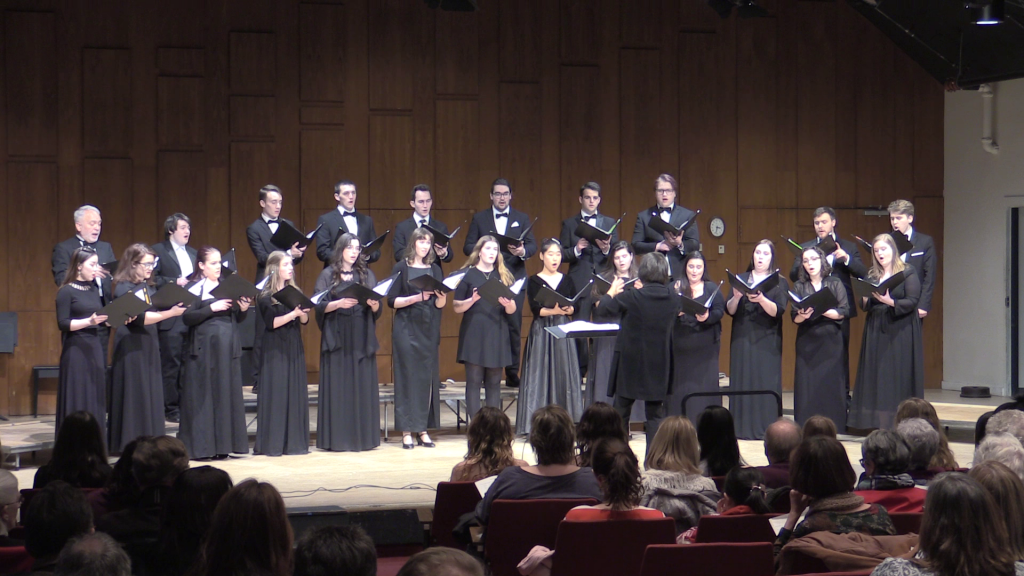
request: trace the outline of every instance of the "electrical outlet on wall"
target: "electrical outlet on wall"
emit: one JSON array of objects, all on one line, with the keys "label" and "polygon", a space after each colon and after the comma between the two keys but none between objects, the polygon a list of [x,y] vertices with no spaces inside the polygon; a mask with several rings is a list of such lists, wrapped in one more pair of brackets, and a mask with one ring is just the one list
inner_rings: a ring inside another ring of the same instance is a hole
[{"label": "electrical outlet on wall", "polygon": [[718,253],[721,254],[725,254],[725,245],[720,245],[722,244],[718,245]]}]

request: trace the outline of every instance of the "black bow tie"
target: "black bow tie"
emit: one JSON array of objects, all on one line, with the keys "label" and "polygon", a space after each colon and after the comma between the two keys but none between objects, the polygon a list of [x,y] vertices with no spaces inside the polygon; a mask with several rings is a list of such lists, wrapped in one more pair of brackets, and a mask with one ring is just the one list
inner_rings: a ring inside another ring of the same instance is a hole
[{"label": "black bow tie", "polygon": [[355,213],[354,209],[353,211],[343,211],[343,217],[353,216],[354,218]]},{"label": "black bow tie", "polygon": [[80,240],[80,247],[83,247],[94,248],[96,244],[96,242],[92,242],[92,243],[84,241],[85,240]]},{"label": "black bow tie", "polygon": [[278,223],[279,221],[279,220],[275,218],[276,219],[271,219],[267,220],[268,225],[269,224]]},{"label": "black bow tie", "polygon": [[596,221],[596,216],[583,216],[582,219],[592,224]]},{"label": "black bow tie", "polygon": [[428,221],[427,219],[417,219],[417,223],[419,227],[422,227],[426,225]]},{"label": "black bow tie", "polygon": [[498,218],[508,218],[508,213],[498,213],[493,216],[497,219]]},{"label": "black bow tie", "polygon": [[658,208],[658,213],[671,213],[673,209],[671,208],[673,207],[662,207]]}]

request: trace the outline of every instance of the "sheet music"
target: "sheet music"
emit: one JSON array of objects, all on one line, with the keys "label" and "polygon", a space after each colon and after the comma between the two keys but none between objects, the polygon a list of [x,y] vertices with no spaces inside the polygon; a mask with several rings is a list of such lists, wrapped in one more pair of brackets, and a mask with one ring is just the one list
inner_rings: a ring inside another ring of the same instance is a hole
[{"label": "sheet music", "polygon": [[613,330],[617,330],[621,327],[617,324],[611,323],[596,323],[581,320],[571,322],[558,326],[563,332],[568,333],[579,331],[590,331]]},{"label": "sheet music", "polygon": [[383,281],[375,287],[373,289],[374,292],[381,295],[387,295],[395,279],[388,279]]},{"label": "sheet music", "polygon": [[205,286],[205,279],[198,282],[188,289],[188,291],[198,297],[202,297],[203,286]]},{"label": "sheet music", "polygon": [[526,280],[526,277],[525,277],[518,280],[509,287],[509,288],[514,294],[518,295],[520,291]]},{"label": "sheet music", "polygon": [[254,286],[258,289],[263,290],[264,289],[269,279],[269,275],[262,280]]},{"label": "sheet music", "polygon": [[314,304],[314,305],[318,305],[324,297],[326,295],[330,292],[330,288],[326,289],[313,295],[310,299]]},{"label": "sheet music", "polygon": [[454,290],[461,281],[465,275],[465,272],[454,274],[444,279],[442,282],[448,289]]}]

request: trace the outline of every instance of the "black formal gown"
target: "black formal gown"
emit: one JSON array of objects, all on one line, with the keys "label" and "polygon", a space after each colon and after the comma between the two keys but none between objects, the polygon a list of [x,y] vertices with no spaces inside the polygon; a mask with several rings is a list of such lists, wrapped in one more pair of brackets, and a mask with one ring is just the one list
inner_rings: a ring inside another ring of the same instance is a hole
[{"label": "black formal gown", "polygon": [[181,414],[179,437],[184,443],[191,459],[206,458],[233,453],[247,454],[249,449],[242,392],[241,356],[242,352],[238,326],[247,314],[234,305],[229,310],[214,312],[210,307],[216,301],[212,296],[194,301],[182,316],[184,324],[190,327],[182,379]]},{"label": "black formal gown", "polygon": [[[739,303],[733,318],[730,353],[730,388],[735,391],[770,390],[782,394],[782,323],[788,300],[788,283],[781,277],[778,286],[763,294],[778,306],[776,317],[769,316],[759,304],[751,302],[745,295]],[[737,437],[745,439],[762,439],[767,426],[778,418],[777,404],[774,398],[767,395],[752,396],[735,396],[730,398],[730,410],[734,418]],[[750,272],[739,276],[749,282]]]},{"label": "black formal gown", "polygon": [[[819,316],[798,324],[795,347],[794,410],[796,422],[802,426],[810,416],[821,415],[832,419],[840,433],[845,432],[847,415],[846,401],[844,349],[842,329],[842,322]],[[845,318],[849,315],[850,307],[845,289],[840,279],[832,276],[824,278],[820,289],[828,289],[836,296],[837,304],[834,309]],[[817,291],[810,282],[799,281],[794,284],[793,291],[801,297],[809,296]],[[790,313],[795,318],[798,311],[795,304]]]},{"label": "black formal gown", "polygon": [[917,312],[922,289],[920,279],[913,266],[908,265],[905,271],[905,281],[889,293],[895,302],[895,307],[890,307],[872,298],[862,308],[866,313],[858,370],[850,411],[848,426],[861,429],[880,428],[885,429],[892,428],[898,403],[910,397],[923,398],[924,382],[923,342],[920,319]]},{"label": "black formal gown", "polygon": [[[468,363],[488,368],[504,368],[512,362],[512,356],[508,328],[509,316],[499,304],[493,304],[482,298],[464,312],[460,326],[457,361],[463,364]],[[472,295],[473,289],[483,285],[491,275],[498,274],[496,269],[486,274],[475,267],[470,267],[454,292],[454,299],[460,301],[469,299]]]},{"label": "black formal gown", "polygon": [[[694,316],[686,314],[677,318],[673,330],[673,342],[674,368],[672,392],[667,401],[667,414],[681,416],[682,400],[687,394],[698,392],[714,392],[719,390],[719,359],[721,343],[721,320],[725,313],[725,299],[719,291],[714,297],[705,322],[699,322]],[[695,423],[699,414],[708,406],[722,406],[721,397],[692,397],[687,403],[686,417]],[[716,284],[704,281],[702,295],[696,299],[703,302],[716,288]],[[688,282],[684,277],[684,285]]]},{"label": "black formal gown", "polygon": [[[112,453],[120,453],[126,444],[142,435],[159,436],[165,434],[163,384],[159,346],[158,328],[156,324],[145,326],[145,314],[140,314],[132,324],[118,326],[115,334],[113,359],[111,371],[111,395],[109,447]],[[119,297],[127,293],[146,290],[150,297],[156,290],[142,283],[137,284],[122,282],[114,287],[114,298]]]},{"label": "black formal gown", "polygon": [[[333,287],[330,297],[325,296],[316,308],[316,320],[322,332],[321,343],[318,412],[317,447],[324,450],[341,451],[360,451],[372,449],[380,445],[381,429],[379,398],[379,385],[376,356],[379,346],[375,332],[376,322],[382,311],[382,307],[375,313],[367,306],[360,304],[348,309],[339,309],[326,314],[325,309],[330,300],[337,300],[340,291],[352,284],[354,280],[345,280]],[[333,270],[329,266],[318,277],[314,291],[319,292],[331,287]],[[369,271],[366,285],[376,285],[376,277]]]},{"label": "black formal gown", "polygon": [[62,333],[62,347],[60,362],[56,414],[55,435],[67,415],[82,410],[89,412],[97,419],[104,434],[106,430],[106,387],[105,362],[98,327],[92,326],[74,331],[69,330],[71,321],[88,318],[103,307],[98,287],[93,283],[72,282],[59,288],[56,298],[56,314],[58,326]]},{"label": "black formal gown", "polygon": [[300,454],[308,453],[310,436],[309,417],[309,405],[304,348],[301,336],[301,320],[295,319],[277,328],[273,328],[275,319],[293,311],[280,303],[272,302],[270,297],[260,297],[256,304],[265,328],[262,335],[264,345],[258,379],[259,393],[257,399],[257,429],[254,453],[272,456]]},{"label": "black formal gown", "polygon": [[[587,384],[584,398],[585,408],[596,402],[613,403],[614,395],[611,390],[611,368],[617,340],[616,336],[591,339],[589,354]],[[622,318],[622,313],[609,313],[607,307],[603,308],[599,306],[600,296],[592,294],[592,308],[591,321],[595,323],[604,323],[621,324]],[[643,403],[635,403],[630,416],[631,421],[645,421]],[[629,285],[624,290],[631,290],[633,285]],[[630,279],[623,277],[624,281]]]},{"label": "black formal gown", "polygon": [[[432,295],[429,299],[395,310],[393,323],[392,356],[395,387],[395,428],[401,431],[420,432],[439,427],[440,386],[439,365],[440,326],[442,310],[436,307],[436,296]],[[391,275],[400,272],[399,284],[388,299],[389,306],[394,308],[396,298],[422,294],[408,282],[422,275],[429,275],[438,280],[443,280],[442,271],[436,262],[428,268],[410,267],[406,261],[400,261],[394,267]]]},{"label": "black formal gown", "polygon": [[575,285],[569,275],[563,275],[555,287],[536,274],[529,278],[527,286],[527,298],[533,315],[533,319],[525,348],[517,410],[516,428],[517,434],[529,434],[531,430],[530,421],[534,411],[550,404],[556,404],[566,409],[574,422],[578,422],[582,413],[582,384],[575,339],[557,339],[543,328],[565,324],[571,321],[570,316],[560,315],[541,317],[542,305],[536,300],[543,285],[570,299],[576,295]]}]

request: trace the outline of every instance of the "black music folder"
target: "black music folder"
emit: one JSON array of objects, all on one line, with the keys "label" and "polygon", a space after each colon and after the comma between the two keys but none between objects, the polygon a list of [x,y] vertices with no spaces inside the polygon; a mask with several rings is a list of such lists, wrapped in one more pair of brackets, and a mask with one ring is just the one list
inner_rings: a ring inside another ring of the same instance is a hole
[{"label": "black music folder", "polygon": [[390,232],[390,230],[386,230],[385,232],[362,247],[362,254],[367,255],[371,254],[381,248],[386,238]]},{"label": "black music folder", "polygon": [[516,297],[521,290],[526,280],[526,276],[514,282],[511,286],[507,286],[500,281],[500,276],[495,273],[483,284],[476,290],[480,294],[481,298],[495,305],[500,305],[499,298],[503,297],[512,300]]},{"label": "black music folder", "polygon": [[447,247],[456,234],[461,230],[461,226],[458,227],[448,235],[427,223],[423,227],[430,231],[433,237],[434,243],[443,247]]},{"label": "black music folder", "polygon": [[797,258],[802,258],[803,252],[807,249],[817,246],[827,256],[834,253],[837,249],[838,245],[832,236],[827,236],[815,244],[811,244],[805,248],[800,244],[785,236],[781,236],[785,241],[786,246],[792,251]]},{"label": "black music folder", "polygon": [[295,287],[287,284],[283,289],[273,294],[273,298],[292,311],[297,307],[308,310],[314,307],[314,303]]},{"label": "black music folder", "polygon": [[681,308],[684,313],[695,316],[703,314],[709,310],[713,303],[713,299],[720,291],[723,281],[720,281],[718,285],[711,293],[703,296],[701,301],[689,297],[684,294],[680,294],[681,304]]},{"label": "black music folder", "polygon": [[684,222],[678,227],[674,226],[669,222],[662,220],[659,212],[654,211],[649,221],[650,227],[662,234],[668,233],[679,236],[683,235],[685,230],[695,223],[702,210],[698,209],[691,218]]},{"label": "black music folder", "polygon": [[237,274],[232,274],[221,279],[219,285],[210,291],[210,295],[217,299],[222,299],[237,300],[241,298],[248,298],[253,299],[259,294],[259,290],[250,282]]},{"label": "black music folder", "polygon": [[166,310],[171,308],[180,303],[184,306],[189,306],[195,301],[197,297],[186,289],[173,282],[169,282],[163,286],[151,297],[152,306],[158,310]]},{"label": "black music folder", "polygon": [[883,282],[875,283],[866,278],[851,278],[852,286],[856,298],[870,298],[872,293],[876,293],[883,296],[887,291],[891,293],[891,290],[900,285],[905,281],[905,274],[901,271],[891,276]]},{"label": "black music folder", "polygon": [[151,304],[148,303],[133,290],[121,296],[105,306],[97,312],[97,315],[106,315],[108,318],[106,322],[113,327],[123,324],[130,318],[139,316],[151,308]]},{"label": "black music folder", "polygon": [[575,307],[580,298],[584,296],[585,293],[590,291],[593,281],[592,279],[571,299],[567,298],[546,285],[542,285],[537,295],[537,301],[545,308],[552,308],[556,306],[563,308],[572,306]]},{"label": "black music folder", "polygon": [[442,282],[427,274],[421,275],[409,281],[410,286],[424,292],[430,292],[439,291],[445,294],[453,291],[461,281],[468,269],[462,269],[449,274]]},{"label": "black music folder", "polygon": [[574,234],[579,237],[584,238],[593,243],[598,240],[605,241],[609,240],[626,213],[623,214],[607,231],[597,226],[590,224],[586,220],[582,220],[576,228]]},{"label": "black music folder", "polygon": [[734,288],[745,294],[755,294],[759,292],[765,293],[779,285],[779,271],[776,270],[764,279],[757,283],[752,285],[748,284],[730,271],[726,269],[730,285]]},{"label": "black music folder", "polygon": [[222,272],[222,276],[224,273],[233,274],[238,272],[236,257],[236,252],[234,248],[232,248],[223,254],[221,264],[223,269]]},{"label": "black music folder", "polygon": [[119,262],[118,260],[112,260],[99,265],[108,272],[112,276],[116,272]]},{"label": "black music folder", "polygon": [[354,283],[349,285],[338,294],[337,299],[348,298],[354,298],[364,305],[370,300],[380,301],[388,296],[401,272],[398,272],[377,283],[372,289],[359,283]]},{"label": "black music folder", "polygon": [[[502,250],[507,252],[510,246],[519,246],[523,243],[527,235],[539,219],[539,216],[533,220],[533,222],[521,231],[518,237],[499,234],[495,231],[494,234]],[[509,228],[506,229],[506,233],[511,231],[511,223],[508,224]]]},{"label": "black music folder", "polygon": [[788,292],[790,299],[797,311],[808,308],[813,308],[813,312],[809,319],[815,319],[821,316],[825,312],[836,307],[838,302],[835,296],[829,288],[823,286],[820,290],[802,298],[792,291]]},{"label": "black music folder", "polygon": [[557,339],[561,339],[570,338],[575,339],[609,337],[613,337],[618,335],[619,325],[611,323],[603,324],[595,323],[584,321],[575,321],[564,324],[554,326],[544,327],[546,331]]},{"label": "black music folder", "polygon": [[908,253],[913,249],[913,244],[906,235],[898,231],[895,230],[890,233],[895,241],[898,253],[901,255]]},{"label": "black music folder", "polygon": [[312,243],[316,234],[322,226],[322,223],[315,228],[312,232],[305,234],[283,220],[278,220],[279,225],[277,230],[273,235],[270,242],[282,250],[287,251],[291,249],[293,245],[297,244],[300,248],[305,247]]}]

